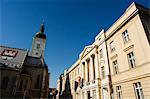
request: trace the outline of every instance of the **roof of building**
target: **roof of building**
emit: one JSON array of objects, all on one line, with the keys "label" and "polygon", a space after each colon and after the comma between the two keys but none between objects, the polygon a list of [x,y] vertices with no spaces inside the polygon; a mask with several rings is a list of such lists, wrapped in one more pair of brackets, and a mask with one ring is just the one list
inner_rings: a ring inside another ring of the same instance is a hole
[{"label": "roof of building", "polygon": [[0,63],[5,64],[5,66],[18,70],[22,67],[24,61],[28,51],[25,49],[15,48],[4,46],[0,46]]},{"label": "roof of building", "polygon": [[38,32],[36,33],[36,37],[46,39],[46,35],[44,33]]},{"label": "roof of building", "polygon": [[32,66],[41,67],[47,67],[47,65],[45,63],[44,59],[42,58],[35,57],[31,56],[27,56],[24,62],[24,65]]},{"label": "roof of building", "polygon": [[15,48],[4,46],[0,46],[0,66],[1,70],[3,68],[9,69],[20,70],[24,64],[26,66],[30,66],[41,67],[48,68],[44,60],[44,58],[40,57],[39,58],[31,56],[28,55],[28,50],[25,49]]}]

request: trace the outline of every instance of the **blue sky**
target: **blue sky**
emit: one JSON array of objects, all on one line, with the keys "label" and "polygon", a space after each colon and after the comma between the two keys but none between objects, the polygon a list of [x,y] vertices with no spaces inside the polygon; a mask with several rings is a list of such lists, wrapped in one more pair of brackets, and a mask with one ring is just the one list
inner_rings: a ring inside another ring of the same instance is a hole
[{"label": "blue sky", "polygon": [[64,69],[69,67],[77,60],[79,55],[85,46],[91,44],[94,40],[95,36],[98,34],[101,29],[107,30],[123,13],[128,6],[134,1],[143,5],[150,8],[150,4],[149,0],[1,0],[0,3],[0,41],[2,45],[20,48],[30,49],[32,43],[32,39],[39,30],[40,26],[44,19],[45,27],[45,33],[47,36],[46,48],[45,53],[45,58],[46,62],[49,67],[49,72],[51,73],[50,78],[50,87],[56,87],[56,83],[57,79],[61,73],[63,73]]}]

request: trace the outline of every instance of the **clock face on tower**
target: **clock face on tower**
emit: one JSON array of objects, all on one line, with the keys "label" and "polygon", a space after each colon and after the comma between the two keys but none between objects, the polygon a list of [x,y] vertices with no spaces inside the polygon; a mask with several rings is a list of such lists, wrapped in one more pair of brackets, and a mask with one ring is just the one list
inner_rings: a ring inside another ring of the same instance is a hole
[{"label": "clock face on tower", "polygon": [[34,49],[40,50],[41,48],[41,43],[40,42],[36,42],[34,46]]},{"label": "clock face on tower", "polygon": [[35,41],[33,49],[33,51],[32,55],[36,57],[40,57],[42,53],[42,42],[38,41]]},{"label": "clock face on tower", "polygon": [[36,48],[39,49],[40,49],[40,44],[37,44]]}]

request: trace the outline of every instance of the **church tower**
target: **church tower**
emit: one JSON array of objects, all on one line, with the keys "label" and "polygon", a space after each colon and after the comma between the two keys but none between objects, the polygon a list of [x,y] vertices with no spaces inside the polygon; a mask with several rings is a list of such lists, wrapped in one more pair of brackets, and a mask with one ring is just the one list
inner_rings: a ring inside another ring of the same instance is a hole
[{"label": "church tower", "polygon": [[44,57],[44,53],[46,40],[46,35],[44,33],[44,24],[41,24],[40,29],[40,31],[36,33],[35,37],[33,39],[32,48],[30,52],[30,55],[34,57],[42,57],[43,58]]}]

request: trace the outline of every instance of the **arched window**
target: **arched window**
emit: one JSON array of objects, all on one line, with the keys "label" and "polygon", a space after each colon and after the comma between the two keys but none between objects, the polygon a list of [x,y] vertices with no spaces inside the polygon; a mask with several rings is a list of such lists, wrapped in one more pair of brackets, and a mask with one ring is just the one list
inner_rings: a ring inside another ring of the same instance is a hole
[{"label": "arched window", "polygon": [[40,75],[38,75],[35,83],[35,89],[39,89],[40,85],[40,79],[41,79]]},{"label": "arched window", "polygon": [[20,81],[19,90],[22,90],[23,84],[23,80]]},{"label": "arched window", "polygon": [[27,88],[28,84],[28,80],[26,80],[25,85],[25,91]]},{"label": "arched window", "polygon": [[7,89],[8,84],[9,80],[8,76],[6,76],[2,79],[1,88],[2,89]]}]

